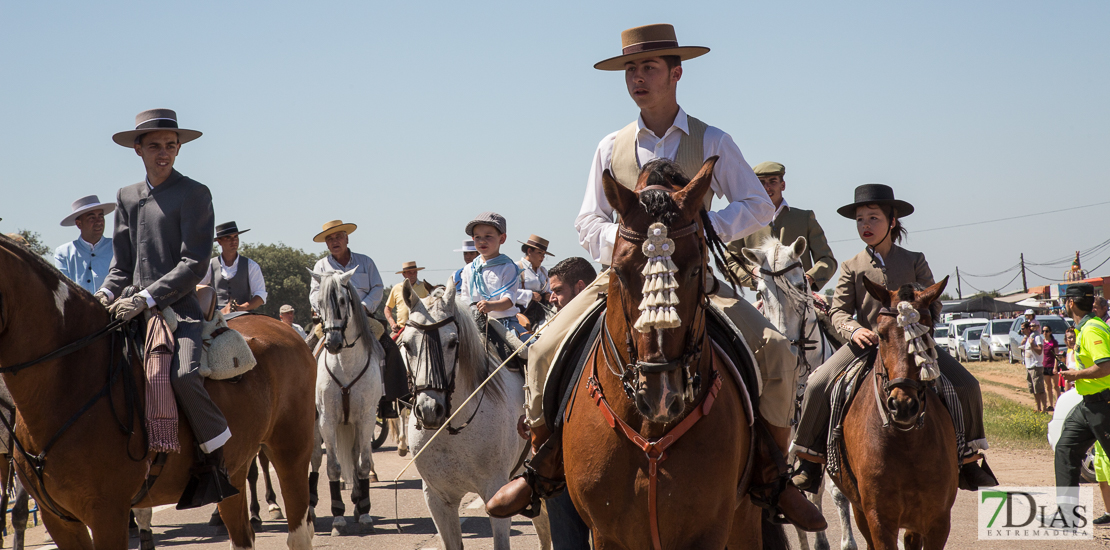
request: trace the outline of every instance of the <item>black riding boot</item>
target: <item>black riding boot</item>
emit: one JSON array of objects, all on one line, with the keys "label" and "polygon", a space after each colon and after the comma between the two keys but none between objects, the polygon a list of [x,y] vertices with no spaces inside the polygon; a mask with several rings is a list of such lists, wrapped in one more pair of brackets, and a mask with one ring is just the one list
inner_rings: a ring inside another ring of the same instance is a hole
[{"label": "black riding boot", "polygon": [[238,490],[231,484],[224,464],[222,447],[206,454],[198,451],[198,459],[192,470],[192,476],[185,489],[177,506],[178,510],[194,508],[210,504],[215,504],[227,498],[239,494]]},{"label": "black riding boot", "polygon": [[369,513],[371,506],[369,495],[369,479],[358,479],[355,490],[352,493],[352,502],[355,508],[356,517],[360,517],[364,514]]},{"label": "black riding boot", "polygon": [[333,517],[342,517],[345,513],[345,506],[342,499],[341,490],[341,481],[329,481],[329,487],[332,501],[331,508]]}]

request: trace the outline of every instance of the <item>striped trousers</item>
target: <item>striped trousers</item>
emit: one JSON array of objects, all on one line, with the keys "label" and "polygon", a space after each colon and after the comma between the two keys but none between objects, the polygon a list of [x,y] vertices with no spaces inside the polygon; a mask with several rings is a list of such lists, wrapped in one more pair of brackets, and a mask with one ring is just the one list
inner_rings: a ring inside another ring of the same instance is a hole
[{"label": "striped trousers", "polygon": [[179,323],[174,335],[177,347],[171,371],[171,384],[179,406],[190,426],[198,443],[210,442],[225,432],[228,427],[225,418],[220,410],[212,400],[204,386],[204,379],[200,373],[203,316],[195,294],[190,295],[171,305],[178,317]]},{"label": "striped trousers", "polygon": [[[826,455],[831,406],[832,382],[854,359],[865,352],[850,341],[810,374],[802,404],[801,414],[792,449],[822,457]],[[983,425],[983,414],[982,397],[977,379],[943,349],[937,349],[940,370],[953,386],[962,412],[965,439],[970,450],[984,450],[988,448]]]}]

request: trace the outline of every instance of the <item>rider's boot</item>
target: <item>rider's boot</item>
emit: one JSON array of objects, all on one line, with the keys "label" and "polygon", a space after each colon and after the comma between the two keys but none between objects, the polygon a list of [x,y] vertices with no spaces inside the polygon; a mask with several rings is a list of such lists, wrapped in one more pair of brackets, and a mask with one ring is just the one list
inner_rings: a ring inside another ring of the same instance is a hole
[{"label": "rider's boot", "polygon": [[342,517],[345,513],[345,506],[342,499],[341,488],[341,481],[329,481],[329,486],[331,498],[331,509],[333,517]]},{"label": "rider's boot", "polygon": [[240,493],[230,482],[223,458],[223,447],[206,454],[198,451],[198,459],[192,470],[192,475],[177,505],[178,510],[200,507],[209,504],[214,504]]},{"label": "rider's boot", "polygon": [[801,490],[815,494],[820,490],[823,473],[823,469],[821,464],[806,459],[799,456],[798,465],[794,475],[791,480],[794,486]]},{"label": "rider's boot", "polygon": [[762,485],[753,488],[753,499],[758,500],[757,504],[771,507],[779,512],[791,523],[801,530],[812,532],[821,531],[827,529],[827,523],[820,510],[803,495],[789,480],[788,468],[783,457],[788,453],[790,435],[790,429],[771,425],[760,419],[760,423],[766,428],[765,434],[769,433],[771,441],[760,443],[757,439],[756,471],[760,474]]},{"label": "rider's boot", "polygon": [[1000,484],[983,457],[981,466],[976,456],[969,462],[962,464],[960,468],[958,487],[963,490],[976,491],[980,488],[985,487],[993,487]]},{"label": "rider's boot", "polygon": [[561,445],[561,434],[553,436],[544,424],[531,429],[532,444],[534,456],[525,463],[525,474],[517,477],[501,488],[486,504],[487,513],[492,517],[505,518],[522,513],[531,517],[539,513],[538,506],[528,507],[538,500],[537,495],[550,495],[561,489],[564,476]]}]

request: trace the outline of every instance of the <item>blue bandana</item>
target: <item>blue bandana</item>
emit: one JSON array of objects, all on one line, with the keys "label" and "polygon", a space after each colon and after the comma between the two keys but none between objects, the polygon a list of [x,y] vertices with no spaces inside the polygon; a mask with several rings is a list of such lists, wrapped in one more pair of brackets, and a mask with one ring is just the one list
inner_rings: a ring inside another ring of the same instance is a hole
[{"label": "blue bandana", "polygon": [[[519,277],[522,271],[520,267],[510,258],[506,254],[501,254],[490,261],[484,261],[480,254],[471,264],[472,270],[471,275],[470,288],[472,295],[480,296],[484,300],[492,300],[494,296],[500,295],[509,289],[516,281]],[[489,293],[482,275],[483,271],[486,267],[493,267],[508,264],[513,265],[516,271],[514,276],[508,279],[505,285]]]}]

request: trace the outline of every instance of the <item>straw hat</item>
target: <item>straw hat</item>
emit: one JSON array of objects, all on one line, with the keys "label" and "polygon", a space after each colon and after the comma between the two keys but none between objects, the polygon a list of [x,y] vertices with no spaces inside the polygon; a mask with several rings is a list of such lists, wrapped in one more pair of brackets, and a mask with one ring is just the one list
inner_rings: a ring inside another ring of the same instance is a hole
[{"label": "straw hat", "polygon": [[113,212],[116,206],[114,203],[101,203],[96,195],[90,195],[77,200],[71,204],[72,213],[61,221],[61,226],[66,227],[75,226],[75,219],[88,212],[96,210],[102,210],[105,215]]},{"label": "straw hat", "polygon": [[622,47],[622,55],[610,58],[599,62],[594,65],[595,70],[620,71],[624,70],[625,63],[649,57],[677,56],[683,61],[701,56],[710,51],[708,47],[692,46],[679,46],[673,26],[669,24],[652,24],[626,30],[621,33]]},{"label": "straw hat", "polygon": [[357,227],[354,223],[345,223],[340,220],[334,220],[326,223],[321,227],[324,229],[313,238],[313,242],[325,242],[326,236],[339,232],[353,233]]},{"label": "straw hat", "polygon": [[542,250],[547,256],[555,256],[547,250],[549,243],[549,241],[533,234],[525,241],[517,241],[524,245],[533,247]]},{"label": "straw hat", "polygon": [[176,132],[178,136],[178,143],[183,144],[201,137],[202,133],[198,131],[179,128],[175,111],[168,109],[151,109],[137,114],[135,120],[135,129],[121,132],[114,134],[112,138],[119,145],[130,148],[134,147],[136,138],[146,133],[155,131],[170,130]]},{"label": "straw hat", "polygon": [[409,270],[414,270],[419,271],[425,269],[424,267],[417,267],[417,262],[413,261],[405,262],[404,263],[401,271],[396,272],[396,274],[403,274],[404,271]]}]

